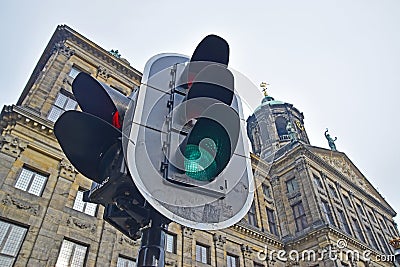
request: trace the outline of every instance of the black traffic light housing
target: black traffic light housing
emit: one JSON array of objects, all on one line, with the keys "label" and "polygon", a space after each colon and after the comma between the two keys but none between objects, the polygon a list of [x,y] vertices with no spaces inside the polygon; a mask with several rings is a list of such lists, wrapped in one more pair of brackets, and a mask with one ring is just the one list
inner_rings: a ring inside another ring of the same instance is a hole
[{"label": "black traffic light housing", "polygon": [[[170,150],[169,158],[173,160],[174,165],[166,158],[169,167],[165,176],[170,181],[193,187],[213,181],[226,167],[230,160],[237,144],[240,130],[240,121],[238,112],[231,107],[234,96],[234,76],[227,67],[229,60],[229,45],[224,39],[215,35],[208,35],[197,46],[190,60],[178,81],[176,92],[182,92],[182,87],[186,94],[181,103],[177,101],[171,108],[172,114],[177,105],[185,105],[177,117],[185,123],[190,122],[191,126],[175,129],[186,135],[179,146],[180,154]],[[178,169],[181,175],[175,174]],[[174,126],[180,123],[172,122]]]},{"label": "black traffic light housing", "polygon": [[122,134],[121,130],[125,113],[130,103],[131,99],[102,83],[85,73],[79,73],[72,84],[72,90],[83,112],[77,111],[67,111],[60,116],[54,127],[54,132],[66,156],[79,172],[93,181],[92,188],[84,193],[84,201],[105,205],[104,219],[131,238],[137,238],[139,228],[149,223],[150,210],[145,205],[145,200],[139,192],[133,182],[125,163],[125,159],[122,146]]}]

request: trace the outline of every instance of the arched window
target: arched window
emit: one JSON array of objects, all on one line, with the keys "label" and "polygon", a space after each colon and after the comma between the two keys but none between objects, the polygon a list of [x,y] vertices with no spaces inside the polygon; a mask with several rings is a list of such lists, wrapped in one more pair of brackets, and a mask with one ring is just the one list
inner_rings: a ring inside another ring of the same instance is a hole
[{"label": "arched window", "polygon": [[287,120],[283,117],[277,117],[275,121],[276,128],[280,139],[283,140],[290,139],[288,135],[288,133],[286,129],[287,124]]}]

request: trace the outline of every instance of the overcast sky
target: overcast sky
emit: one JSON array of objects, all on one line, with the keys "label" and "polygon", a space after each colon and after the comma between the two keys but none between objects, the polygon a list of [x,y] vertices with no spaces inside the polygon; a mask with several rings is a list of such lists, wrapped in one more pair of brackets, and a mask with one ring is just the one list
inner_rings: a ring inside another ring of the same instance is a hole
[{"label": "overcast sky", "polygon": [[230,65],[248,77],[256,84],[265,81],[271,84],[269,92],[276,99],[294,104],[305,116],[305,126],[312,145],[329,148],[323,132],[328,127],[333,137],[337,136],[337,148],[349,157],[396,211],[400,212],[400,182],[398,172],[400,143],[399,138],[400,130],[398,114],[400,71],[400,1],[394,0],[284,1],[224,1],[156,1],[134,1],[130,0],[110,1],[24,1],[14,0],[3,3],[0,12],[0,25],[2,37],[0,48],[2,52],[0,68],[1,85],[0,105],[15,104],[33,69],[57,25],[66,24],[107,50],[116,49],[138,70],[142,71],[147,59],[160,52],[176,52],[190,55],[198,42],[206,35],[212,33],[220,35],[229,42],[231,50]]}]

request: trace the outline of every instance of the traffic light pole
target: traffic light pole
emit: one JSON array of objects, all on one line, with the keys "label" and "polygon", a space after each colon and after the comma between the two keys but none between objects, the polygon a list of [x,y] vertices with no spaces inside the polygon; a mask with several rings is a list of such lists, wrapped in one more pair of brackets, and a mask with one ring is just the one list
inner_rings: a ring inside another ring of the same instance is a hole
[{"label": "traffic light pole", "polygon": [[165,230],[167,230],[168,225],[170,221],[163,216],[153,211],[151,218],[151,223],[149,227],[142,229],[141,244],[138,255],[137,260],[137,267],[164,267],[165,263]]}]

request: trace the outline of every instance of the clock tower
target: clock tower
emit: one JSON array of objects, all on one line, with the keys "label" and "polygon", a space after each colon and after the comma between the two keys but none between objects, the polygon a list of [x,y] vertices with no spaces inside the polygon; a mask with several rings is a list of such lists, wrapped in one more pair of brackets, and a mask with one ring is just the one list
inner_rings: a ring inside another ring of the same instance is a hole
[{"label": "clock tower", "polygon": [[[276,100],[271,96],[263,88],[264,96],[262,100],[261,105],[257,107],[252,115],[247,120],[247,133],[252,145],[253,153],[265,160],[270,156],[274,154],[274,152],[283,147],[298,142],[309,144],[309,140],[304,125],[304,114],[301,112],[291,104],[281,101]],[[262,87],[265,87],[265,83],[262,83]]]}]

